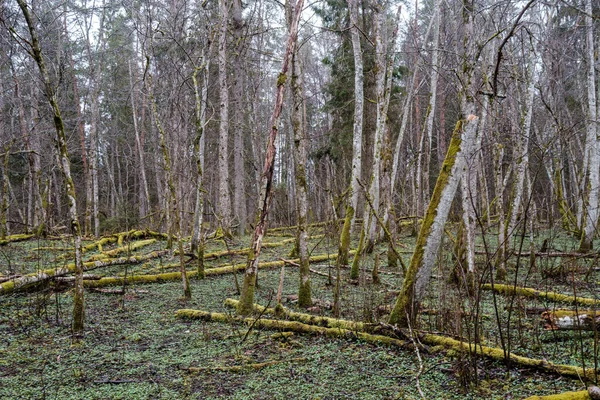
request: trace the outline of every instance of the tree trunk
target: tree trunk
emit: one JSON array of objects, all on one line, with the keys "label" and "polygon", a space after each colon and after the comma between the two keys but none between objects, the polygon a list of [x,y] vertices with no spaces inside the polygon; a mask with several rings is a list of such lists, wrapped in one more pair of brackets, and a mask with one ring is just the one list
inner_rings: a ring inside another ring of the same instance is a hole
[{"label": "tree trunk", "polygon": [[[203,134],[206,121],[206,105],[208,94],[208,90],[210,63],[210,57],[213,41],[210,42],[208,52],[208,58],[203,55],[202,59],[204,63],[200,68],[196,67],[191,77],[194,85],[195,97],[196,127],[196,136],[194,142],[194,152],[197,172],[196,183],[196,200],[194,212],[194,220],[192,237],[191,242],[191,251],[197,258],[198,279],[204,279],[204,238],[202,234],[202,230],[204,207],[203,180],[204,162],[204,149],[205,137]],[[198,88],[197,72],[202,69],[203,71],[203,84],[201,93]]]},{"label": "tree trunk", "polygon": [[592,248],[592,244],[597,226],[599,214],[598,206],[600,191],[600,141],[597,137],[597,124],[598,115],[596,101],[595,52],[593,27],[594,23],[592,12],[592,0],[585,0],[585,12],[587,48],[587,57],[588,69],[587,80],[588,98],[587,121],[587,131],[585,148],[586,156],[589,160],[588,184],[589,190],[585,210],[580,248],[580,251],[588,251]]},{"label": "tree trunk", "polygon": [[465,44],[463,59],[461,82],[465,85],[461,89],[461,112],[464,118],[458,122],[452,136],[446,157],[441,169],[418,236],[416,246],[399,295],[390,317],[390,323],[405,326],[415,317],[418,304],[425,295],[425,290],[431,276],[441,242],[446,221],[460,180],[464,174],[467,163],[466,156],[472,153],[472,149],[476,144],[478,119],[476,115],[475,94],[477,85],[474,81],[473,70],[477,62],[473,23],[473,5],[466,2],[464,15]]},{"label": "tree trunk", "polygon": [[[358,0],[348,0],[349,11],[351,27],[351,36],[354,60],[354,112],[353,135],[352,171],[350,184],[351,192],[351,206],[354,211],[358,211],[359,190],[358,181],[361,177],[362,165],[362,149],[363,127],[364,93],[364,78],[362,54],[360,39],[360,33],[358,23]],[[351,230],[354,226],[355,220],[355,213],[353,212]]]},{"label": "tree trunk", "polygon": [[229,92],[227,72],[227,30],[229,19],[229,5],[227,0],[219,0],[219,7],[221,15],[220,30],[218,49],[219,91],[220,101],[218,152],[218,169],[219,179],[217,209],[217,216],[219,219],[219,225],[226,237],[230,235],[231,213],[231,201],[229,191],[229,157],[228,152],[229,130]]},{"label": "tree trunk", "polygon": [[84,301],[83,278],[83,269],[81,245],[81,232],[77,212],[77,204],[74,184],[71,175],[69,156],[67,150],[67,139],[62,118],[54,89],[50,81],[50,79],[41,50],[36,30],[27,5],[23,0],[17,0],[18,3],[26,20],[31,38],[31,54],[36,62],[43,80],[44,91],[50,106],[53,112],[56,135],[55,141],[60,161],[60,165],[64,180],[67,194],[69,209],[70,227],[74,238],[75,260],[75,277],[73,319],[73,333],[78,334],[84,329]]},{"label": "tree trunk", "polygon": [[[308,215],[308,203],[307,194],[308,190],[306,169],[307,157],[307,132],[303,120],[305,105],[304,99],[303,76],[299,54],[296,47],[291,60],[291,88],[293,97],[292,124],[294,139],[294,160],[297,215],[297,242],[298,256],[300,260],[300,280],[298,296],[298,305],[303,308],[312,306],[310,275],[309,264],[307,223]],[[288,27],[290,30],[294,15],[290,3],[288,3]]]},{"label": "tree trunk", "polygon": [[237,310],[239,314],[245,315],[251,312],[254,300],[254,294],[258,270],[258,264],[262,243],[266,228],[266,220],[272,197],[272,185],[275,155],[275,141],[277,137],[279,121],[283,105],[284,92],[288,69],[296,44],[298,33],[298,25],[304,0],[298,0],[297,5],[290,4],[294,11],[292,21],[289,28],[286,50],[281,71],[278,77],[276,85],[276,98],[270,125],[270,131],[260,187],[257,219],[252,238],[252,248],[248,255],[243,287],[240,297],[240,303]]}]

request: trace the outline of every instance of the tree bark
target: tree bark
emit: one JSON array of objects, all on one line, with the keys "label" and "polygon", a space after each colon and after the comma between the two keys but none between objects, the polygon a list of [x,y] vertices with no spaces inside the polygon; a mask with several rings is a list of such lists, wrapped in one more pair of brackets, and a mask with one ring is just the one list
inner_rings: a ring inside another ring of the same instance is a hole
[{"label": "tree bark", "polygon": [[231,212],[231,200],[229,190],[229,157],[228,153],[229,129],[229,93],[227,67],[227,35],[229,19],[229,7],[228,0],[219,0],[219,9],[221,14],[220,31],[218,47],[219,91],[220,100],[218,152],[218,168],[219,178],[217,208],[217,215],[219,219],[220,226],[226,236],[230,236]]},{"label": "tree bark", "polygon": [[291,6],[294,10],[294,17],[289,27],[287,44],[281,71],[278,76],[276,87],[276,98],[270,125],[270,132],[259,192],[259,200],[256,223],[252,238],[252,249],[248,254],[243,286],[240,298],[240,304],[237,311],[242,315],[248,314],[252,311],[258,268],[258,264],[262,243],[266,228],[266,221],[272,197],[272,185],[275,155],[275,141],[277,137],[279,121],[283,105],[284,92],[288,69],[297,41],[299,21],[304,0],[299,0],[296,4]]},{"label": "tree bark", "polygon": [[[360,33],[358,23],[358,0],[347,0],[349,9],[351,28],[351,38],[353,50],[354,66],[354,110],[352,158],[352,170],[350,186],[351,190],[351,205],[353,210],[357,212],[358,210],[359,190],[358,181],[361,177],[362,165],[363,119],[364,101],[364,78],[362,54],[360,39]],[[356,217],[356,213],[352,212],[351,231],[354,226]]]},{"label": "tree bark", "polygon": [[84,304],[83,273],[81,231],[77,213],[77,203],[74,183],[71,174],[70,162],[67,147],[67,139],[59,106],[56,99],[56,95],[48,73],[39,43],[37,32],[28,7],[24,0],[16,0],[25,18],[31,38],[31,54],[35,61],[42,76],[45,95],[53,112],[56,135],[55,141],[60,162],[61,171],[63,175],[68,200],[70,225],[74,240],[75,258],[75,282],[73,304],[73,332],[77,335],[84,329]]},{"label": "tree bark", "polygon": [[587,121],[587,131],[585,148],[586,156],[589,160],[588,185],[589,188],[587,201],[585,205],[585,212],[580,247],[580,251],[590,251],[597,227],[599,213],[600,177],[600,140],[597,136],[597,130],[598,118],[596,93],[595,58],[594,34],[593,29],[594,25],[594,21],[592,13],[592,0],[585,0],[585,11],[587,51],[587,61],[588,65],[587,82],[588,96]]}]

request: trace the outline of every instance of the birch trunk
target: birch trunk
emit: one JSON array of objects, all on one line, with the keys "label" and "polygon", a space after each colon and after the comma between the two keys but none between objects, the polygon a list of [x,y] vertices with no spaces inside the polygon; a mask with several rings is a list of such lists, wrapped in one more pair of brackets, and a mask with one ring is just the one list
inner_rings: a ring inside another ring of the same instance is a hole
[{"label": "birch trunk", "polygon": [[588,189],[588,196],[585,209],[580,247],[580,251],[586,252],[592,249],[592,245],[596,230],[598,221],[599,213],[598,205],[600,192],[600,141],[597,137],[597,126],[598,120],[596,98],[595,55],[594,36],[593,28],[594,24],[592,13],[592,0],[586,0],[585,4],[586,20],[587,61],[588,65],[587,82],[588,95],[587,128],[586,143],[585,147],[586,157],[589,161]]},{"label": "birch trunk", "polygon": [[[208,89],[210,65],[210,56],[212,48],[212,41],[208,51],[208,57],[202,56],[204,63],[203,67],[195,69],[192,78],[194,86],[195,96],[196,128],[196,136],[194,142],[194,151],[197,171],[196,184],[196,201],[195,205],[193,230],[191,242],[191,252],[196,255],[198,266],[198,278],[202,280],[205,276],[204,271],[204,239],[202,235],[202,230],[204,207],[203,182],[205,136],[203,135],[203,131],[206,121],[206,106],[208,95]],[[198,88],[197,72],[201,69],[203,70],[203,84],[200,92]]]},{"label": "birch trunk", "polygon": [[[308,217],[307,180],[306,168],[307,160],[307,136],[306,127],[303,123],[304,107],[303,76],[298,51],[295,50],[291,60],[291,86],[293,98],[292,121],[294,140],[294,160],[297,214],[297,244],[299,263],[300,280],[298,296],[298,306],[303,307],[310,307],[312,304],[308,244],[307,221]],[[289,11],[288,24],[291,28],[293,14]],[[288,10],[292,5],[288,3]]]},{"label": "birch trunk", "polygon": [[50,106],[53,112],[56,135],[55,141],[68,199],[70,226],[74,239],[75,261],[75,272],[73,320],[72,330],[75,334],[79,334],[84,328],[84,301],[81,232],[77,212],[77,204],[74,184],[71,175],[70,163],[67,148],[67,139],[62,118],[54,89],[51,83],[39,43],[37,33],[27,4],[22,0],[16,0],[25,18],[31,38],[31,54],[35,61],[42,76],[44,91]]},{"label": "birch trunk", "polygon": [[[358,23],[358,0],[348,0],[349,11],[351,27],[351,38],[353,50],[354,64],[354,112],[353,135],[352,171],[350,184],[351,192],[351,205],[354,211],[358,211],[359,191],[358,181],[361,177],[362,165],[363,118],[364,102],[364,78],[362,54],[360,39],[360,33]],[[355,220],[354,216],[351,222],[351,230],[354,228]]]},{"label": "birch trunk", "polygon": [[[299,21],[304,0],[298,0],[297,5],[290,4],[294,11],[292,21],[289,28],[286,50],[281,71],[278,77],[276,87],[276,98],[270,125],[270,132],[269,137],[259,192],[259,199],[256,224],[253,232],[251,250],[249,251],[240,301],[237,312],[243,315],[251,313],[253,309],[254,295],[258,270],[258,262],[266,227],[266,220],[271,202],[272,194],[272,184],[276,149],[275,142],[278,132],[278,127],[283,104],[284,92],[288,69],[296,45]],[[291,4],[293,0],[289,0]]]},{"label": "birch trunk", "polygon": [[139,203],[139,215],[140,219],[146,216],[150,210],[150,198],[148,182],[146,174],[144,146],[142,142],[138,124],[138,120],[136,104],[135,100],[138,92],[135,89],[136,85],[135,84],[134,76],[130,61],[128,64],[131,92],[130,98],[132,110],[132,115],[134,130],[136,147],[139,159],[140,185],[141,187]]}]

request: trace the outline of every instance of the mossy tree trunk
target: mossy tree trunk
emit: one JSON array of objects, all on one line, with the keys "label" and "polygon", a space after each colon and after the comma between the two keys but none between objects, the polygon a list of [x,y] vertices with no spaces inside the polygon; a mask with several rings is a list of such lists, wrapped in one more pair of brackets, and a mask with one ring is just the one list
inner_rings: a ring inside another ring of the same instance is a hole
[{"label": "mossy tree trunk", "polygon": [[270,131],[259,190],[259,199],[256,224],[253,233],[251,247],[248,256],[240,300],[237,312],[242,315],[251,314],[254,301],[254,295],[258,270],[258,263],[266,227],[266,221],[272,198],[272,186],[276,148],[275,143],[277,136],[280,117],[283,105],[285,84],[289,67],[297,41],[299,21],[304,0],[300,0],[294,5],[292,0],[288,0],[293,11],[293,15],[288,32],[288,38],[282,68],[276,83],[276,97],[270,125]]},{"label": "mossy tree trunk", "polygon": [[463,86],[460,91],[462,119],[457,123],[453,134],[431,198],[424,217],[409,267],[406,273],[401,291],[390,316],[390,323],[407,326],[410,320],[414,319],[416,308],[423,297],[433,269],[441,242],[446,221],[460,180],[464,174],[466,166],[466,155],[472,154],[472,148],[476,145],[477,129],[479,119],[476,115],[476,103],[474,97],[478,86],[474,81],[474,70],[478,57],[474,35],[473,21],[474,15],[473,4],[465,0],[465,10],[463,14],[464,32],[464,48],[462,56],[463,62],[460,80]]},{"label": "mossy tree trunk", "polygon": [[79,334],[84,329],[84,300],[81,231],[77,213],[77,203],[74,183],[71,174],[70,162],[67,147],[67,139],[63,122],[55,91],[50,79],[40,45],[36,29],[28,6],[24,0],[16,0],[25,18],[31,38],[29,44],[31,48],[31,54],[39,69],[43,82],[44,93],[53,112],[53,119],[56,133],[55,142],[60,164],[61,171],[64,179],[67,198],[71,231],[74,239],[75,261],[75,279],[73,305],[73,323],[72,328],[75,335]]},{"label": "mossy tree trunk", "polygon": [[[311,288],[309,262],[308,245],[307,220],[308,216],[307,179],[306,167],[307,159],[307,137],[306,126],[304,125],[305,105],[303,89],[303,79],[300,59],[296,48],[291,60],[291,86],[293,98],[292,119],[292,125],[294,137],[294,152],[297,216],[298,220],[297,241],[298,256],[300,260],[299,269],[300,279],[298,297],[298,306],[303,307],[312,306]],[[287,3],[287,18],[288,26],[291,27],[293,16],[290,3]]]}]

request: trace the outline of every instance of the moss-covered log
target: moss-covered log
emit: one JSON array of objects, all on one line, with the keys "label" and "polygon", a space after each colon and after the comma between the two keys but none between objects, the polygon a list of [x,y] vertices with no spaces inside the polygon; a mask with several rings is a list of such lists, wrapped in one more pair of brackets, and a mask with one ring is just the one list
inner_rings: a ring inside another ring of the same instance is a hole
[{"label": "moss-covered log", "polygon": [[525,400],[595,400],[600,399],[600,397],[593,397],[594,389],[592,388],[599,389],[596,387],[592,387],[587,390],[573,392],[573,391],[553,395],[541,396],[537,396],[537,395],[526,398]]},{"label": "moss-covered log", "polygon": [[[88,281],[84,281],[85,287],[100,287],[111,286],[135,283],[158,283],[171,281],[181,279],[181,271],[158,274],[133,275],[126,277],[105,277],[99,280]],[[205,277],[228,274],[239,271],[243,271],[246,267],[245,263],[233,266],[229,265],[213,268],[205,269]],[[264,262],[258,264],[258,269],[264,269],[277,268],[287,264],[296,265],[299,259],[287,260]],[[310,263],[317,263],[333,259],[337,256],[333,254],[328,255],[324,254],[310,257]],[[188,277],[193,277],[198,274],[198,270],[189,270],[187,273]],[[175,264],[170,267],[176,267],[180,264]]]},{"label": "moss-covered log", "polygon": [[[327,317],[295,312],[279,306],[276,308],[268,308],[254,303],[254,312],[261,314],[268,314],[276,316],[282,316],[288,319],[312,325],[315,325],[330,328],[339,328],[366,332],[373,330],[369,328],[378,325],[376,324],[367,324],[360,322],[331,318]],[[237,308],[239,301],[229,298],[224,301],[225,307],[233,308]]]},{"label": "moss-covered log", "polygon": [[355,338],[366,342],[375,343],[405,347],[411,344],[409,342],[387,336],[371,334],[363,332],[339,328],[330,328],[302,323],[297,321],[286,321],[269,319],[239,318],[221,313],[213,313],[200,310],[184,309],[176,310],[176,317],[184,319],[198,319],[203,321],[224,322],[242,322],[249,326],[260,328],[288,331],[317,335],[322,335],[335,338]]},{"label": "moss-covered log", "polygon": [[6,236],[4,240],[0,240],[0,246],[6,245],[10,243],[24,241],[32,238],[35,236],[32,234],[16,234],[14,235]]},{"label": "moss-covered log", "polygon": [[[389,337],[407,334],[398,329],[391,329],[385,325],[371,324],[364,324],[356,322],[323,317],[318,317],[308,314],[288,312],[284,309],[284,316],[312,324],[324,323],[324,329],[341,329],[345,327],[352,328],[347,330],[358,334],[367,331],[375,332],[379,336]],[[502,349],[481,345],[477,345],[438,335],[426,334],[418,337],[422,343],[458,352],[466,352],[475,353],[485,357],[499,361],[505,361],[505,354]],[[509,356],[511,361],[519,366],[541,370],[575,378],[581,378],[591,381],[595,379],[595,371],[591,369],[584,369],[576,366],[557,364],[544,360],[528,358],[511,353]],[[303,333],[312,333],[316,331],[306,331],[303,326],[300,330],[288,329]],[[198,319],[212,320],[204,316],[206,312],[200,312]],[[265,309],[255,304],[255,310],[261,312]],[[231,306],[235,305],[228,299],[225,304]],[[267,313],[274,313],[275,309],[267,309]],[[295,325],[284,325],[291,328]],[[194,315],[193,310],[187,310],[192,311],[190,315]],[[255,320],[249,317],[250,322]]]},{"label": "moss-covered log", "polygon": [[572,310],[554,310],[550,311],[545,311],[540,315],[544,324],[544,328],[548,330],[595,330],[600,329],[600,312],[593,310],[580,310],[576,311]]},{"label": "moss-covered log", "polygon": [[547,291],[541,291],[533,288],[517,287],[511,285],[495,284],[484,284],[480,287],[484,290],[493,290],[498,293],[507,295],[514,294],[526,297],[538,298],[542,298],[557,302],[573,304],[580,304],[590,306],[600,306],[600,300],[589,298],[579,297]]},{"label": "moss-covered log", "polygon": [[112,258],[124,253],[137,250],[144,247],[148,246],[156,242],[156,238],[153,238],[134,242],[127,245],[121,246],[109,251],[104,252],[100,254],[94,255],[89,258],[89,261],[93,261],[100,260],[104,259],[108,257]]},{"label": "moss-covered log", "polygon": [[[75,272],[75,264],[71,263],[64,266],[40,271],[23,276],[10,281],[5,282],[0,285],[0,295],[11,293],[28,287],[34,285],[43,283],[55,277],[62,276]],[[137,264],[151,259],[160,257],[168,253],[168,251],[156,251],[145,255],[107,259],[83,263],[83,270],[87,271],[99,268],[104,267],[128,264]]]},{"label": "moss-covered log", "polygon": [[[512,362],[520,366],[559,374],[577,379],[584,379],[590,381],[595,380],[595,370],[587,368],[584,372],[583,368],[571,365],[557,364],[550,362],[546,360],[529,358],[510,353],[509,357]],[[505,354],[502,349],[468,343],[446,337],[435,335],[427,334],[420,337],[421,342],[427,344],[434,346],[441,346],[449,350],[474,353],[494,360],[501,361],[505,361]]]}]

